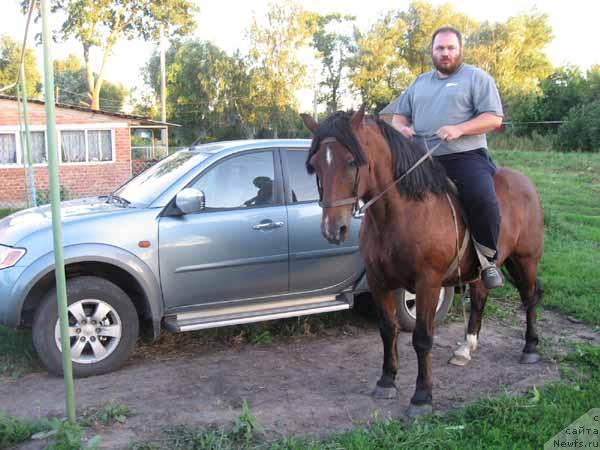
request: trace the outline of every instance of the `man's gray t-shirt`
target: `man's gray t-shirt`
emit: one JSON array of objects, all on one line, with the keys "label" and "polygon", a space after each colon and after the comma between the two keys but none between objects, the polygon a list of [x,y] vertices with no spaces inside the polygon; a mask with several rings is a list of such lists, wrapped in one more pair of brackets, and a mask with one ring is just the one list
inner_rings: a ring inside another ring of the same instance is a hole
[{"label": "man's gray t-shirt", "polygon": [[[488,112],[503,117],[502,105],[496,85],[492,77],[482,70],[467,64],[462,64],[456,72],[445,78],[440,78],[436,69],[422,74],[411,84],[405,93],[397,98],[379,113],[382,114],[401,114],[410,120],[417,135],[424,136],[433,136],[438,129],[446,125],[456,125],[474,118],[483,113]],[[482,148],[487,148],[487,142],[485,134],[462,136],[455,140],[441,143],[434,153],[437,156],[467,151]],[[427,138],[427,143],[429,148],[438,144],[440,140],[436,137]]]}]

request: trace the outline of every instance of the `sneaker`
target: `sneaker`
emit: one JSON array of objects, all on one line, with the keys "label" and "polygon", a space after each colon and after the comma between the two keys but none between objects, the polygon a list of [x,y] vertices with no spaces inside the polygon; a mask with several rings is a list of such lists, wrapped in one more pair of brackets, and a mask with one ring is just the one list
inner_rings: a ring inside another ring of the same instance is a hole
[{"label": "sneaker", "polygon": [[493,262],[491,265],[482,271],[481,276],[484,286],[488,289],[492,289],[502,287],[504,284],[504,280],[499,270]]}]

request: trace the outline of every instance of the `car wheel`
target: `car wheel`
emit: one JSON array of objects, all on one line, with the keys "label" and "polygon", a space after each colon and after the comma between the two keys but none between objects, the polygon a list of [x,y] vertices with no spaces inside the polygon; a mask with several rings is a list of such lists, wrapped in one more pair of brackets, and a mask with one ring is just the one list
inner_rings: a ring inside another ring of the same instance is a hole
[{"label": "car wheel", "polygon": [[[139,321],[137,313],[130,299],[123,290],[108,280],[91,276],[83,276],[67,280],[68,317],[73,373],[74,377],[83,377],[97,375],[115,370],[123,364],[134,349],[139,331]],[[34,346],[42,362],[51,373],[62,377],[62,355],[56,290],[52,290],[43,300],[34,317],[32,334]]]},{"label": "car wheel", "polygon": [[[398,289],[396,292],[397,310],[397,316],[403,330],[408,331],[413,331],[415,327],[416,317],[416,296],[413,294],[403,289]],[[442,323],[452,304],[454,293],[454,287],[446,287],[441,289],[436,310],[435,320],[437,324]]]}]

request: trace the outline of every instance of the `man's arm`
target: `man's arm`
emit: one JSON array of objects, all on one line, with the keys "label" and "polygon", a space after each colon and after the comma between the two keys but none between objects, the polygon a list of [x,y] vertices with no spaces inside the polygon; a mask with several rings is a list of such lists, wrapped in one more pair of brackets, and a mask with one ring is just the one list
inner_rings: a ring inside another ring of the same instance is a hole
[{"label": "man's arm", "polygon": [[441,127],[436,133],[437,136],[442,139],[448,141],[456,139],[464,135],[473,135],[482,134],[496,129],[500,127],[502,123],[502,117],[492,113],[486,112],[472,119],[457,125],[449,125]]},{"label": "man's arm", "polygon": [[392,118],[392,123],[391,121],[392,126],[398,130],[402,134],[408,138],[414,137],[415,133],[408,118],[401,114],[394,114]]}]

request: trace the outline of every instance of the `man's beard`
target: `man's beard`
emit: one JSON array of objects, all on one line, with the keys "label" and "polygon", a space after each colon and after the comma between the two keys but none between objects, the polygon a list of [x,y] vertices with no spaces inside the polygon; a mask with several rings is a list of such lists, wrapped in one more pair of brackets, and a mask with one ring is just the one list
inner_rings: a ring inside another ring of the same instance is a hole
[{"label": "man's beard", "polygon": [[[434,65],[439,72],[445,75],[450,75],[454,73],[459,68],[462,63],[462,53],[452,60],[450,65],[443,65],[441,58],[439,60],[432,56],[432,60]],[[444,64],[446,61],[444,59]]]}]

